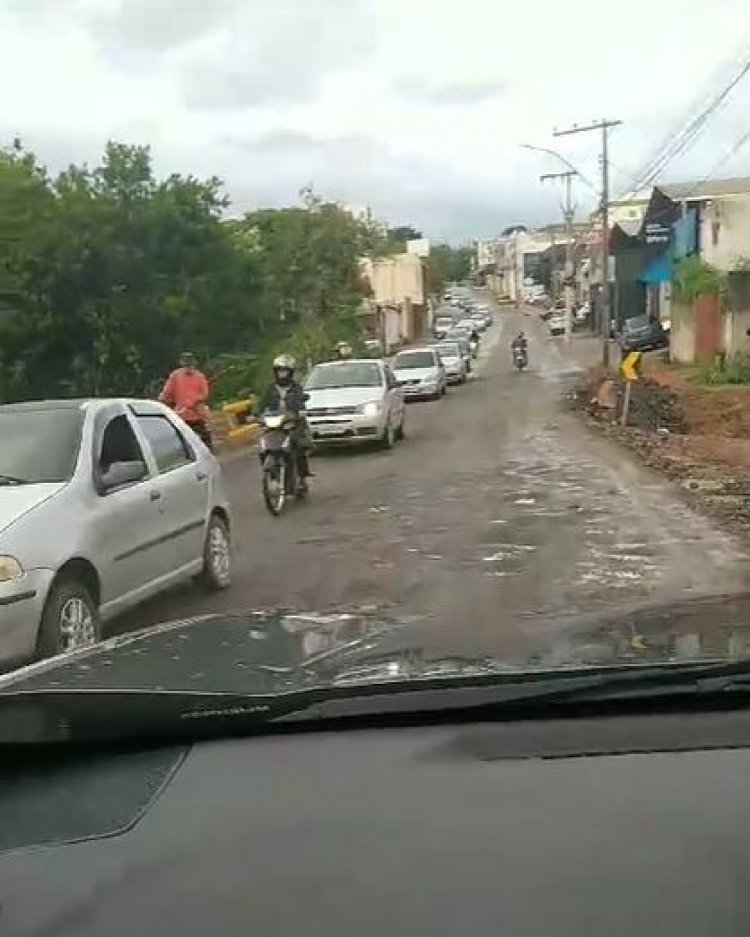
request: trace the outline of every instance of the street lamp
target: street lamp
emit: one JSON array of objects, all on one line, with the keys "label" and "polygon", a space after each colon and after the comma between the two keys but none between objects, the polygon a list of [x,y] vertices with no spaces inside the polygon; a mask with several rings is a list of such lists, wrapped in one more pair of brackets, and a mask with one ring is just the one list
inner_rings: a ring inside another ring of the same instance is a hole
[{"label": "street lamp", "polygon": [[554,157],[567,167],[568,170],[576,174],[580,181],[593,191],[598,194],[598,191],[591,181],[586,178],[568,159],[558,152],[550,148],[523,143],[518,145],[525,149],[542,153]]}]

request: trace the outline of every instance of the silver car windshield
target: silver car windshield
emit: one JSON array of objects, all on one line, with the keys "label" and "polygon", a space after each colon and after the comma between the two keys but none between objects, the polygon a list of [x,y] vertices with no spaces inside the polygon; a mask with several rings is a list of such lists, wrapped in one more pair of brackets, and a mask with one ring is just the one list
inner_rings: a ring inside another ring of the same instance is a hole
[{"label": "silver car windshield", "polygon": [[25,408],[0,410],[0,485],[67,481],[73,476],[79,450],[83,413],[79,408],[55,408],[34,410]]},{"label": "silver car windshield", "polygon": [[454,344],[445,344],[447,345],[442,345],[437,348],[437,352],[441,359],[447,359],[460,357],[460,350],[458,345]]},{"label": "silver car windshield", "polygon": [[397,355],[393,363],[394,370],[417,368],[431,368],[435,366],[435,360],[431,351],[415,351],[413,352],[407,352]]},{"label": "silver car windshield", "polygon": [[305,385],[307,390],[315,390],[350,387],[380,387],[383,383],[381,368],[375,362],[366,362],[354,361],[320,365],[316,366],[312,371]]}]

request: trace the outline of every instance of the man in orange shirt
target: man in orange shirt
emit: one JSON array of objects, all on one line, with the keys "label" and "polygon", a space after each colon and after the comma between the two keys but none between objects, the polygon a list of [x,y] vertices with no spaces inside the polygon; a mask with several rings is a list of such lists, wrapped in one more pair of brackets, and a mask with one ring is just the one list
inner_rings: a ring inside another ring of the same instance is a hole
[{"label": "man in orange shirt", "polygon": [[207,422],[207,408],[206,404],[210,391],[208,382],[204,374],[197,368],[195,355],[191,352],[184,352],[180,358],[180,367],[171,373],[166,382],[158,399],[171,407],[190,427],[201,439],[208,448],[212,449],[212,438]]}]

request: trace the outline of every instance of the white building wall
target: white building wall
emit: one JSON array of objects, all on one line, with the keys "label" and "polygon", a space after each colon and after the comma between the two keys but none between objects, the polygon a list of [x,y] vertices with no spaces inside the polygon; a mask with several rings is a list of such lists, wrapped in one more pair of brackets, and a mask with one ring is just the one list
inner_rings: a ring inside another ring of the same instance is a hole
[{"label": "white building wall", "polygon": [[701,258],[721,271],[730,271],[743,261],[750,260],[750,194],[746,194],[718,199],[703,203],[699,235]]}]

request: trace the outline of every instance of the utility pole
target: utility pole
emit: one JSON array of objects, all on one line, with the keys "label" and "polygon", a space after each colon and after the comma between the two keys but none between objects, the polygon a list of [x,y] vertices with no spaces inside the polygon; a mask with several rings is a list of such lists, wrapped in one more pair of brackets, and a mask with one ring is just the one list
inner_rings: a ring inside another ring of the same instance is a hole
[{"label": "utility pole", "polygon": [[572,326],[572,298],[569,280],[573,271],[573,225],[575,210],[572,201],[572,178],[578,175],[577,171],[571,170],[565,172],[547,173],[540,176],[540,183],[550,180],[565,179],[565,201],[562,208],[566,231],[565,272],[563,285],[566,315],[566,325],[565,334],[566,342],[570,341]]},{"label": "utility pole", "polygon": [[602,359],[605,367],[609,365],[610,317],[609,286],[609,173],[608,130],[623,123],[619,120],[608,120],[604,119],[584,126],[575,125],[569,129],[552,132],[555,137],[600,130],[602,135],[601,165],[602,171],[601,214],[602,220],[601,249],[602,270],[601,315],[600,324],[602,339]]}]

